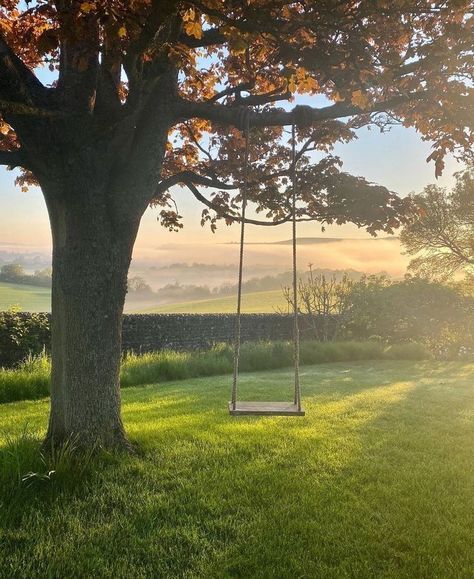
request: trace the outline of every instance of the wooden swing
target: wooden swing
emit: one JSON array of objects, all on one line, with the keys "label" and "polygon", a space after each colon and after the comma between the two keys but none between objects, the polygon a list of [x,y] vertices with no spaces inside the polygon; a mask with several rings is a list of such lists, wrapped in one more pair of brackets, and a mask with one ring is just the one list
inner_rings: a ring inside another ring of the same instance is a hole
[{"label": "wooden swing", "polygon": [[301,405],[301,396],[299,372],[299,337],[297,291],[296,214],[296,146],[295,123],[292,124],[292,154],[290,171],[292,187],[292,223],[293,307],[294,329],[293,335],[294,349],[294,393],[292,401],[240,401],[237,396],[241,338],[241,309],[245,228],[245,220],[247,201],[249,158],[249,137],[250,129],[249,112],[247,109],[243,122],[245,138],[244,171],[242,194],[239,269],[234,353],[234,366],[231,399],[228,405],[229,413],[234,416],[243,415],[292,416],[304,416],[305,412]]}]

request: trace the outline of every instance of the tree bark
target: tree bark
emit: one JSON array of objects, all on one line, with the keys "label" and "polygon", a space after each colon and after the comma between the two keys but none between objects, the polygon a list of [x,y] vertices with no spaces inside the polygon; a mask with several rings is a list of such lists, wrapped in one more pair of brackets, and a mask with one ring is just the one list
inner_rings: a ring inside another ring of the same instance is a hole
[{"label": "tree bark", "polygon": [[135,211],[119,219],[114,206],[116,195],[92,182],[84,183],[80,175],[75,175],[69,191],[57,194],[54,187],[44,189],[50,218],[53,240],[52,329],[52,363],[51,408],[46,444],[55,446],[71,439],[80,446],[99,446],[117,449],[130,449],[121,420],[119,370],[120,372],[122,315],[127,288],[127,277],[133,248],[141,216],[146,206],[139,203]]}]

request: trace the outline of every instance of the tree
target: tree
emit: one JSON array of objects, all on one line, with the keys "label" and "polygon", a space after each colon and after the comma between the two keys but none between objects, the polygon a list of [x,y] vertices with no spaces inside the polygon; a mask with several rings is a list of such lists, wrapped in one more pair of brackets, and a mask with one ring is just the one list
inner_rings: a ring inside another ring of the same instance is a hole
[{"label": "tree", "polygon": [[145,279],[139,276],[135,276],[128,279],[128,284],[127,288],[128,292],[136,294],[141,294],[141,296],[148,296],[153,295],[153,291],[150,285],[146,281]]},{"label": "tree", "polygon": [[[17,180],[23,188],[36,181],[41,186],[49,213],[53,240],[52,323],[52,396],[47,442],[56,444],[73,435],[82,443],[127,448],[128,444],[120,417],[119,375],[121,322],[132,250],[142,215],[150,203],[160,207],[160,222],[169,229],[182,226],[170,189],[180,183],[205,205],[203,220],[214,228],[218,220],[238,222],[243,149],[242,128],[251,127],[253,165],[248,177],[248,198],[265,218],[248,220],[272,226],[292,219],[288,193],[288,135],[282,127],[297,124],[298,199],[296,217],[327,223],[351,221],[373,233],[392,230],[405,222],[411,204],[386,189],[340,171],[340,161],[329,153],[335,142],[353,140],[356,128],[373,123],[383,128],[398,122],[414,127],[433,143],[432,159],[439,174],[446,151],[462,155],[472,146],[472,19],[468,1],[380,0],[287,2],[262,0],[211,0],[189,1],[149,0],[36,0],[27,4],[14,0],[3,0],[0,10],[0,60],[1,164],[23,169]],[[296,94],[323,95],[329,104],[320,107],[296,106],[289,112],[276,105]],[[46,87],[34,73],[41,66],[49,67],[54,80]],[[327,153],[321,160],[311,164],[308,152]],[[200,188],[213,191],[207,197]]]},{"label": "tree", "polygon": [[22,265],[15,263],[10,263],[12,264],[7,264],[1,267],[0,272],[1,279],[4,281],[14,283],[19,283],[22,278],[26,275],[26,273]]},{"label": "tree", "polygon": [[420,208],[419,218],[411,223],[406,224],[402,231],[400,238],[409,255],[415,256],[409,264],[409,268],[414,272],[425,277],[447,279],[459,270],[463,271],[468,275],[474,275],[474,167],[457,174],[456,184],[452,191],[433,185],[426,187],[423,193],[414,197],[415,202]]},{"label": "tree", "polygon": [[[339,280],[336,275],[327,276],[323,273],[314,275],[312,264],[309,264],[309,276],[298,279],[297,293],[298,310],[306,315],[312,325],[310,329],[316,338],[322,341],[334,340],[339,337],[339,332],[344,323],[346,315],[350,307],[349,297],[354,283],[345,272]],[[288,305],[288,310],[294,310],[294,300],[292,288],[286,285],[283,289],[284,297]]]}]

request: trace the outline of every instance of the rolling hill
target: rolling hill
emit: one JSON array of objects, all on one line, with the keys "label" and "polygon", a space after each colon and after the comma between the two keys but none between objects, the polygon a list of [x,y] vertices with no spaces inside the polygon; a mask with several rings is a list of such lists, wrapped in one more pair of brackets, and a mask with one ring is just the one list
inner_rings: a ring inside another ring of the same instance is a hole
[{"label": "rolling hill", "polygon": [[[126,313],[234,313],[236,308],[236,295],[210,299],[176,303],[157,306],[151,302],[132,301],[128,300],[125,309]],[[40,312],[48,312],[51,308],[51,294],[50,289],[32,286],[0,282],[0,310],[7,310],[13,306],[19,306],[23,311]],[[275,312],[277,308],[286,309],[286,304],[281,289],[274,290],[243,293],[242,308],[243,313],[270,313]]]},{"label": "rolling hill", "polygon": [[[168,304],[151,309],[141,310],[140,313],[234,313],[236,309],[236,295],[229,296],[197,301]],[[242,295],[242,311],[245,313],[274,313],[277,308],[286,309],[287,305],[283,296],[282,289],[247,293]]]},{"label": "rolling hill", "polygon": [[28,285],[0,282],[0,310],[7,310],[13,306],[19,306],[23,311],[42,312],[46,312],[51,310],[51,290],[47,288]]}]

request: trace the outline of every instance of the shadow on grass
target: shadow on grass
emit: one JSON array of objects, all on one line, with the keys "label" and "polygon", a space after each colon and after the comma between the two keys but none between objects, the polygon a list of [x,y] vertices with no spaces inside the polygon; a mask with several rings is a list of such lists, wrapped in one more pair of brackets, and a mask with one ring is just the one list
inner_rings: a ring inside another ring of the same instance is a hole
[{"label": "shadow on grass", "polygon": [[[303,576],[449,576],[448,560],[453,576],[462,576],[469,530],[466,518],[468,443],[472,427],[459,413],[473,400],[469,384],[473,367],[386,364],[352,365],[349,376],[333,366],[308,372],[306,379],[306,418],[230,418],[226,412],[229,378],[128,390],[124,398],[124,418],[131,436],[144,448],[144,457],[130,457],[113,464],[98,464],[76,485],[57,479],[48,485],[20,489],[10,518],[2,516],[4,535],[12,538],[4,556],[20,576],[33,569],[47,575],[110,574],[136,576],[280,577]],[[282,370],[267,377],[243,376],[242,386],[260,394],[287,394],[291,374]],[[20,452],[26,457],[18,473],[34,464],[38,439],[26,440]],[[1,501],[5,506],[5,492],[0,490]]]}]

